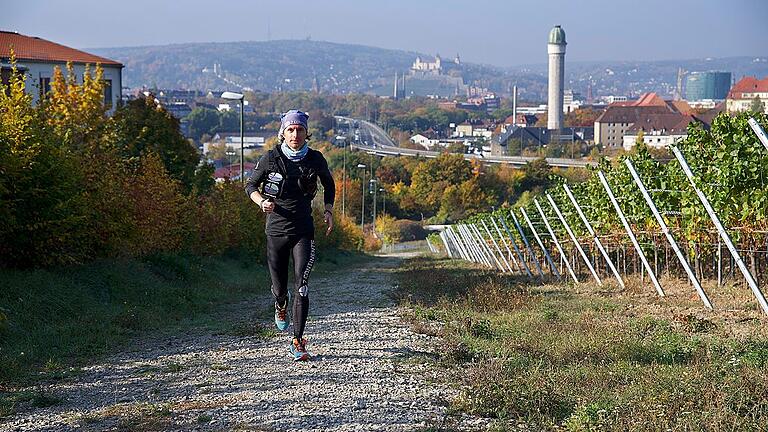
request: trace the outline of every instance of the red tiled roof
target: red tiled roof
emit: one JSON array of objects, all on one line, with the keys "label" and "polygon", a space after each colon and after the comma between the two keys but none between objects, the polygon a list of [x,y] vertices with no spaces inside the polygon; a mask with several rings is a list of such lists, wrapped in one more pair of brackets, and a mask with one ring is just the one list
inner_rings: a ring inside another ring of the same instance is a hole
[{"label": "red tiled roof", "polygon": [[754,77],[749,76],[743,78],[734,85],[730,90],[728,95],[728,99],[743,99],[743,93],[761,93],[768,92],[768,77],[760,80]]},{"label": "red tiled roof", "polygon": [[677,113],[666,113],[664,114],[649,114],[643,115],[637,119],[633,126],[629,128],[628,132],[632,133],[641,130],[646,132],[653,131],[664,131],[669,134],[685,134],[688,124],[696,120],[693,116]]},{"label": "red tiled roof", "polygon": [[685,101],[679,100],[677,101],[668,101],[666,102],[670,107],[672,109],[683,114],[692,114],[692,107]]},{"label": "red tiled roof", "polygon": [[608,107],[666,107],[671,112],[679,112],[685,114],[690,114],[691,110],[690,106],[684,101],[666,101],[655,93],[653,92],[642,94],[637,100],[617,102],[611,103]]},{"label": "red tiled roof", "polygon": [[[215,178],[226,178],[239,177],[240,171],[240,163],[235,163],[228,166],[226,166],[216,169],[213,176]],[[255,165],[254,163],[246,162],[243,164],[246,176],[254,169]]]},{"label": "red tiled roof", "polygon": [[97,64],[123,67],[121,63],[102,57],[91,54],[43,39],[6,31],[0,31],[0,57],[5,58],[9,58],[12,47],[18,60],[29,61],[66,62]]},{"label": "red tiled roof", "polygon": [[666,102],[654,92],[646,93],[642,95],[638,100],[633,102],[630,106],[665,106]]},{"label": "red tiled roof", "polygon": [[601,123],[635,123],[637,119],[644,115],[655,114],[666,114],[672,112],[667,105],[661,106],[654,105],[650,106],[616,106],[612,104],[594,121]]}]

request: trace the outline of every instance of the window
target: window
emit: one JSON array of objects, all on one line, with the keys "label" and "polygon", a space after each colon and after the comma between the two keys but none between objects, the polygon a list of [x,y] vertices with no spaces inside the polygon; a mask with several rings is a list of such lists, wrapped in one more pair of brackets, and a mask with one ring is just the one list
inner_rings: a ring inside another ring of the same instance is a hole
[{"label": "window", "polygon": [[104,104],[107,108],[111,108],[112,106],[112,80],[104,80]]},{"label": "window", "polygon": [[39,80],[40,100],[44,99],[46,96],[51,90],[50,83],[52,78],[48,77],[41,77]]},{"label": "window", "polygon": [[10,83],[11,69],[1,69],[0,72],[0,82],[5,90],[6,95],[9,96],[10,94],[10,89],[9,85]]}]

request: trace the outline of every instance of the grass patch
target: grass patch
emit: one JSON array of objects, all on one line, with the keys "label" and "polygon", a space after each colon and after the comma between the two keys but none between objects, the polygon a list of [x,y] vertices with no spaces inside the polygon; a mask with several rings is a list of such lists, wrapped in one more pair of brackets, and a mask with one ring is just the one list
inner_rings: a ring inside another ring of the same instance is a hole
[{"label": "grass patch", "polygon": [[466,389],[451,405],[457,411],[525,424],[535,430],[761,430],[768,421],[768,339],[762,331],[753,331],[749,336],[735,336],[728,317],[698,316],[688,313],[653,314],[647,310],[664,311],[664,307],[638,308],[638,298],[626,293],[620,295],[553,285],[531,286],[525,278],[489,272],[464,262],[421,258],[409,261],[399,272],[399,287],[394,296],[404,306],[415,329],[441,329],[433,333],[443,338],[439,363],[460,373],[448,374]]},{"label": "grass patch", "polygon": [[40,391],[19,391],[15,392],[0,392],[0,418],[8,416],[25,407],[43,408],[53,406],[62,402],[62,398]]}]

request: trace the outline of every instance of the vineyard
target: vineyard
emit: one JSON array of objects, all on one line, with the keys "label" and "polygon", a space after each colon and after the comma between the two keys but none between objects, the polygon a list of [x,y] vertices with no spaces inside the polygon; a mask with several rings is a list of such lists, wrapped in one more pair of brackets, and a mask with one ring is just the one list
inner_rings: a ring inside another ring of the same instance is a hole
[{"label": "vineyard", "polygon": [[659,280],[684,279],[707,309],[716,309],[707,290],[716,289],[728,284],[750,290],[759,308],[768,315],[768,304],[760,287],[768,281],[768,140],[765,135],[766,115],[746,113],[735,117],[720,115],[708,130],[696,124],[689,127],[688,136],[671,149],[672,157],[664,160],[654,158],[644,146],[616,161],[602,160],[592,171],[591,177],[585,182],[569,185],[561,179],[537,197],[468,218],[443,230],[433,242],[451,257],[480,263],[503,272],[523,274],[533,279],[554,279],[579,283],[592,279],[599,285],[615,283],[623,289],[631,279],[665,297],[665,288]]}]

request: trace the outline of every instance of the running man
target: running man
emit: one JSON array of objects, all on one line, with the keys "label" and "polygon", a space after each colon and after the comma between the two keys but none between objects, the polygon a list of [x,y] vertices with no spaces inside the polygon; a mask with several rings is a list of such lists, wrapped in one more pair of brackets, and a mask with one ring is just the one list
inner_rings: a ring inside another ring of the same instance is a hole
[{"label": "running man", "polygon": [[295,361],[307,361],[310,357],[307,348],[307,340],[303,337],[309,309],[309,290],[308,281],[315,259],[314,228],[311,203],[317,192],[317,178],[321,181],[324,191],[324,221],[327,226],[326,235],[333,229],[333,206],[335,198],[335,184],[322,152],[309,148],[308,114],[297,110],[290,110],[281,116],[281,124],[278,136],[280,143],[261,157],[246,184],[245,190],[252,201],[266,213],[267,260],[271,278],[271,291],[275,299],[275,324],[280,331],[286,330],[290,322],[288,303],[291,296],[287,288],[289,257],[293,257],[295,278],[291,316],[293,320],[293,339],[289,349]]}]

